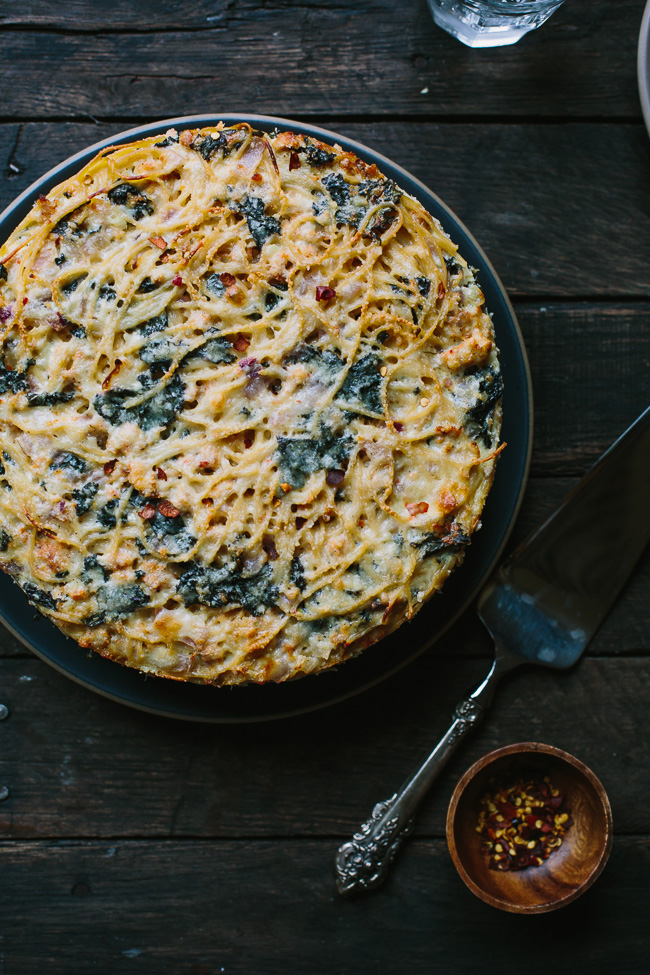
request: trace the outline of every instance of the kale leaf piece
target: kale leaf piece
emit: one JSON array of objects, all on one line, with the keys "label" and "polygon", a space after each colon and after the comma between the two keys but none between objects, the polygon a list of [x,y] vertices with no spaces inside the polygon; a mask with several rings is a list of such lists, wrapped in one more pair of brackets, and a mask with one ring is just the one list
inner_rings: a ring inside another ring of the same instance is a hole
[{"label": "kale leaf piece", "polygon": [[446,265],[449,276],[453,276],[462,270],[462,266],[454,257],[450,256],[444,256],[445,265]]},{"label": "kale leaf piece", "polygon": [[138,330],[146,336],[148,336],[156,332],[164,331],[168,325],[168,320],[167,313],[163,312],[162,314],[153,317],[141,323],[137,326]]},{"label": "kale leaf piece", "polygon": [[11,540],[9,535],[5,529],[0,529],[0,552],[5,552],[9,545]]},{"label": "kale leaf piece", "polygon": [[134,611],[150,603],[150,597],[138,584],[120,586],[106,585],[99,588],[97,592],[97,603],[100,608],[99,612],[83,619],[84,624],[88,626],[98,626],[109,620],[117,620],[125,618]]},{"label": "kale leaf piece", "polygon": [[155,147],[164,148],[169,146],[173,144],[178,144],[179,140],[178,136],[175,137],[170,135],[166,135],[164,139],[154,144]]},{"label": "kale leaf piece", "polygon": [[123,403],[138,395],[137,391],[121,388],[117,388],[96,396],[93,402],[95,410],[112,425],[119,425],[129,422],[136,422],[144,432],[157,427],[167,427],[172,423],[182,408],[184,396],[185,385],[178,375],[174,375],[168,383],[151,397],[139,405],[128,407]]},{"label": "kale leaf piece", "polygon": [[163,336],[154,339],[141,348],[138,353],[139,357],[145,362],[150,365],[163,364],[169,365],[174,357],[174,353],[178,351],[178,344],[168,337]]},{"label": "kale leaf piece", "polygon": [[310,345],[299,345],[286,355],[283,360],[285,364],[302,363],[313,363],[317,369],[321,369],[333,375],[342,369],[345,364],[344,360],[332,350],[328,349],[321,350]]},{"label": "kale leaf piece", "polygon": [[401,198],[402,192],[395,182],[388,178],[363,181],[356,188],[357,194],[366,197],[371,204],[375,205],[379,203],[387,203],[398,204]]},{"label": "kale leaf piece", "polygon": [[165,554],[173,557],[187,552],[196,542],[196,538],[187,530],[183,517],[179,514],[172,517],[164,515],[157,507],[160,499],[153,497],[148,498],[141,496],[138,491],[133,491],[129,500],[134,507],[140,511],[146,506],[155,509],[155,514],[150,518],[143,519],[148,533],[150,546],[158,551],[165,550]]},{"label": "kale leaf piece", "polygon": [[200,137],[196,136],[190,145],[190,148],[199,153],[206,162],[220,149],[225,149],[227,145],[227,140],[223,133],[220,133],[215,139],[209,134]]},{"label": "kale leaf piece", "polygon": [[415,282],[420,293],[423,297],[427,297],[429,294],[431,286],[431,280],[424,276],[415,276]]},{"label": "kale leaf piece", "polygon": [[34,583],[28,582],[21,585],[23,590],[31,602],[49,609],[56,609],[58,604],[51,594],[51,593],[36,586]]},{"label": "kale leaf piece", "polygon": [[231,605],[239,605],[253,615],[260,615],[266,607],[274,605],[279,593],[278,587],[271,581],[271,566],[267,563],[257,573],[246,576],[237,571],[233,566],[216,567],[193,563],[182,576],[178,585],[178,591],[188,606],[197,603],[214,608],[224,608]]},{"label": "kale leaf piece", "polygon": [[257,247],[261,249],[266,241],[273,235],[281,233],[281,225],[275,217],[265,215],[265,206],[262,198],[246,196],[240,201],[231,204],[231,209],[244,215],[247,221],[248,227]]},{"label": "kale leaf piece", "polygon": [[136,186],[126,183],[120,183],[107,192],[107,196],[112,203],[128,207],[131,211],[135,220],[139,220],[146,215],[151,215],[155,212],[153,206],[149,198]]},{"label": "kale leaf piece", "polygon": [[289,579],[302,593],[306,587],[306,582],[304,572],[304,567],[299,555],[294,555],[291,560],[289,572]]},{"label": "kale leaf piece", "polygon": [[338,223],[351,225],[357,227],[365,211],[364,207],[355,207],[350,201],[351,191],[355,188],[339,173],[334,173],[322,178],[321,182],[328,192],[333,201],[338,205],[335,214],[335,218]]},{"label": "kale leaf piece", "polygon": [[74,453],[65,451],[62,451],[55,454],[49,466],[51,470],[69,470],[78,473],[82,473],[86,471],[87,465],[85,461]]},{"label": "kale leaf piece", "polygon": [[23,372],[7,369],[2,360],[0,360],[0,395],[8,392],[15,393],[25,390],[29,388],[27,380],[27,371]]},{"label": "kale leaf piece", "polygon": [[294,488],[302,488],[311,474],[319,470],[330,470],[341,469],[347,462],[354,439],[350,436],[333,437],[329,432],[319,439],[278,437],[277,452],[281,469],[281,476]]},{"label": "kale leaf piece", "polygon": [[470,543],[470,538],[458,525],[454,523],[447,527],[443,533],[435,531],[421,534],[417,537],[410,540],[411,547],[417,550],[421,558],[443,555],[458,551]]},{"label": "kale leaf piece", "polygon": [[353,363],[338,396],[351,403],[360,403],[372,412],[381,413],[382,409],[380,394],[382,380],[380,369],[382,360],[373,353],[369,353]]},{"label": "kale leaf piece", "polygon": [[111,301],[115,300],[116,296],[116,292],[113,288],[108,285],[102,285],[99,290],[98,295],[99,298],[104,300]]},{"label": "kale leaf piece", "polygon": [[476,429],[485,446],[489,448],[492,444],[490,421],[493,409],[502,397],[504,387],[501,374],[493,369],[484,370],[479,382],[479,392],[476,403],[466,411],[466,422],[470,428]]},{"label": "kale leaf piece", "polygon": [[74,390],[69,389],[67,390],[48,393],[36,393],[28,392],[27,397],[28,403],[30,407],[47,407],[70,401],[75,395]]},{"label": "kale leaf piece", "polygon": [[68,281],[61,286],[60,290],[64,295],[68,296],[74,292],[77,288],[80,282],[84,280],[88,275],[84,273],[75,278]]},{"label": "kale leaf piece", "polygon": [[309,139],[305,136],[305,145],[297,149],[296,151],[305,155],[312,166],[321,167],[330,163],[336,158],[335,154],[317,146],[311,144]]},{"label": "kale leaf piece", "polygon": [[97,520],[102,527],[106,529],[110,529],[115,528],[117,523],[115,513],[118,503],[118,499],[111,499],[101,508],[96,513]]},{"label": "kale leaf piece", "polygon": [[81,488],[73,490],[72,497],[75,503],[75,508],[76,512],[79,517],[86,513],[91,507],[98,490],[98,483],[89,482]]},{"label": "kale leaf piece", "polygon": [[83,563],[83,568],[80,574],[80,578],[85,583],[89,585],[98,581],[104,582],[109,578],[110,572],[101,564],[97,556],[91,555],[85,557]]},{"label": "kale leaf piece", "polygon": [[205,278],[203,282],[206,289],[216,296],[222,296],[225,292],[226,289],[224,284],[221,279],[221,275],[218,273],[212,273]]},{"label": "kale leaf piece", "polygon": [[232,344],[224,336],[217,336],[208,339],[203,345],[193,350],[184,357],[183,362],[198,358],[204,359],[215,364],[229,364],[236,361],[237,357],[234,353]]},{"label": "kale leaf piece", "polygon": [[0,280],[5,280],[5,282],[8,278],[8,273],[6,268],[5,265],[0,263]]}]

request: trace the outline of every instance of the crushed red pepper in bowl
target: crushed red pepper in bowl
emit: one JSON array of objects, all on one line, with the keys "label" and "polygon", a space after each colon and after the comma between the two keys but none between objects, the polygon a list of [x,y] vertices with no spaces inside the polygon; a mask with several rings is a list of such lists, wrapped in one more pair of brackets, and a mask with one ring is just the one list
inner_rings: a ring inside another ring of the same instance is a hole
[{"label": "crushed red pepper in bowl", "polygon": [[483,851],[490,856],[489,865],[491,869],[500,871],[517,870],[540,866],[562,843],[562,838],[573,822],[569,812],[563,809],[564,797],[552,784],[549,777],[539,778],[531,776],[520,778],[512,784],[505,786],[490,779],[491,790],[481,798],[481,809],[476,830],[483,838]]}]

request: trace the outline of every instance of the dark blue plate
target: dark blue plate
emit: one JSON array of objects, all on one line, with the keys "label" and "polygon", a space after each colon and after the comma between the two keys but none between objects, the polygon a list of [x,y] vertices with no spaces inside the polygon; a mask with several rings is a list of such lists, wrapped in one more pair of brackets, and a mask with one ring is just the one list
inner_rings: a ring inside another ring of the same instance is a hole
[{"label": "dark blue plate", "polygon": [[318,709],[356,694],[389,676],[433,644],[473,601],[499,559],[518,512],[529,467],[532,433],[532,390],[525,349],[512,306],[499,279],[480,247],[451,210],[421,182],[380,154],[355,141],[314,126],[285,119],[253,115],[197,115],[143,125],[97,143],[61,163],[25,190],[0,216],[0,239],[5,240],[28,212],[37,196],[73,175],[103,147],[161,133],[172,126],[180,129],[215,125],[220,119],[227,123],[247,122],[264,131],[278,126],[338,144],[377,166],[426,207],[441,223],[470,265],[478,269],[478,279],[494,322],[504,382],[502,439],[508,444],[497,465],[495,480],[482,515],[483,527],[473,539],[462,566],[446,581],[443,594],[433,597],[413,620],[341,667],[325,673],[285,684],[228,688],[198,686],[142,674],[83,650],[31,606],[19,588],[7,575],[0,578],[0,617],[9,629],[36,654],[64,674],[87,687],[116,701],[161,715],[192,720],[231,723],[275,719]]}]

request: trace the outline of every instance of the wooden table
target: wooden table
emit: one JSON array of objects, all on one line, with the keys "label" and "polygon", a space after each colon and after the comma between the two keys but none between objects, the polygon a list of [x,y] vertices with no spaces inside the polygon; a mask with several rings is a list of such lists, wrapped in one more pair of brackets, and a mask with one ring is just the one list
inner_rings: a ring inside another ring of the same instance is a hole
[{"label": "wooden table", "polygon": [[[650,937],[647,919],[650,852],[649,692],[650,680],[650,552],[646,556],[579,666],[568,674],[521,672],[504,685],[484,728],[459,752],[421,810],[415,833],[384,889],[348,903],[335,894],[332,865],[335,849],[439,737],[459,696],[486,673],[490,642],[470,611],[436,647],[383,685],[343,704],[298,719],[240,727],[205,727],[159,719],[107,701],[63,678],[4,633],[0,646],[0,696],[10,715],[0,726],[0,784],[10,791],[0,806],[1,855],[0,973],[167,973],[249,975],[392,973],[594,973],[632,975],[647,971]],[[424,0],[239,0],[22,1],[0,6],[1,37],[3,206],[54,162],[107,135],[141,121],[199,112],[250,111],[311,120],[365,142],[409,169],[442,196],[479,239],[512,296],[529,352],[534,382],[536,421],[531,477],[513,543],[550,513],[579,476],[648,403],[650,352],[650,142],[642,123],[636,88],[636,43],[644,0],[570,0],[543,28],[509,49],[470,51],[434,27]],[[498,913],[473,897],[454,872],[444,840],[444,818],[452,787],[469,764],[490,749],[517,740],[540,740],[569,750],[594,769],[611,796],[616,834],[611,860],[600,880],[582,899],[555,915],[525,918]],[[616,511],[611,511],[602,530],[616,531]]]}]

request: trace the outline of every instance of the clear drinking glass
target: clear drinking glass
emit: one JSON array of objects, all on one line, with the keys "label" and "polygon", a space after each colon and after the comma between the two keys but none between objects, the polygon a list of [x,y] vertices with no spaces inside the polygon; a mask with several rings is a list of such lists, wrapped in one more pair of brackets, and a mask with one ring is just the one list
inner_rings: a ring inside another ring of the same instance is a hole
[{"label": "clear drinking glass", "polygon": [[468,46],[478,48],[501,46],[516,43],[522,36],[545,22],[565,0],[428,0],[436,24]]}]

